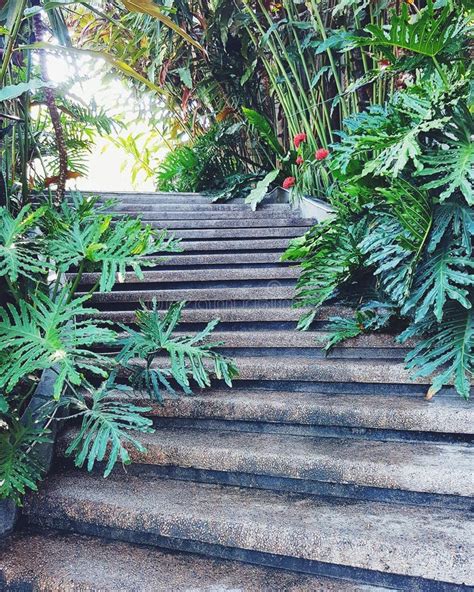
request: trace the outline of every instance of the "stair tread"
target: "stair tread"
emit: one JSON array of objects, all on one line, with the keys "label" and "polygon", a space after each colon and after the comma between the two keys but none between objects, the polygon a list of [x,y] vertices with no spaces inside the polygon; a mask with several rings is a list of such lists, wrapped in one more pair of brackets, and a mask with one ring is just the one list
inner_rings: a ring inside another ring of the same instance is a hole
[{"label": "stair tread", "polygon": [[[131,449],[132,461],[145,464],[181,467],[230,472],[238,472],[296,479],[302,479],[417,492],[466,496],[474,495],[474,482],[472,475],[474,449],[465,444],[452,444],[376,441],[239,432],[159,427],[155,433],[136,435],[148,451],[144,454]],[[66,448],[77,434],[77,430],[70,430],[64,436],[62,450]]]},{"label": "stair tread", "polygon": [[161,219],[159,215],[144,214],[139,216],[144,222],[149,223],[153,226],[159,228],[164,228],[173,231],[177,229],[198,229],[255,228],[295,227],[311,227],[316,221],[314,220],[288,217],[284,218],[276,218],[272,217],[260,218],[243,218],[231,219],[227,218],[221,219],[210,218],[198,220],[194,219],[178,220]]},{"label": "stair tread", "polygon": [[[310,225],[305,226],[287,225],[289,226],[253,227],[242,227],[218,228],[176,229],[172,230],[172,235],[183,240],[204,239],[210,240],[217,239],[233,240],[242,239],[258,239],[285,237],[292,238],[303,235],[310,227]],[[161,227],[155,223],[150,224],[157,228]],[[186,247],[186,242],[183,246]]]},{"label": "stair tread", "polygon": [[[166,399],[163,405],[152,402],[146,393],[134,392],[133,398],[152,408],[151,414],[162,417],[177,418],[218,419],[233,421],[260,421],[291,424],[343,426],[373,428],[384,430],[399,430],[453,433],[474,435],[474,408],[468,403],[461,402],[454,396],[440,394],[428,402],[420,396],[372,395],[333,393],[318,393],[316,386],[313,392],[283,391],[275,391],[259,389],[214,389],[190,396]],[[124,394],[119,391],[112,393],[114,397],[120,397]]]},{"label": "stair tread", "polygon": [[294,295],[294,286],[272,286],[270,287],[229,287],[213,288],[167,289],[133,290],[121,291],[117,288],[112,292],[95,293],[91,298],[91,302],[150,301],[154,298],[158,301],[176,301],[180,300],[193,301],[229,301],[238,300],[242,301],[251,300],[272,300],[291,299]]},{"label": "stair tread", "polygon": [[[391,384],[429,384],[430,377],[426,377],[411,379],[410,374],[405,368],[403,363],[389,360],[371,359],[333,359],[329,358],[317,359],[312,355],[294,356],[283,355],[273,356],[257,356],[243,352],[232,356],[238,368],[240,379],[261,380],[292,380],[326,382],[345,382]],[[158,356],[154,360],[152,366],[167,367],[167,358]],[[138,359],[133,361],[138,365],[143,365],[142,361]]]},{"label": "stair tread", "polygon": [[80,474],[73,472],[50,476],[39,493],[29,497],[25,505],[25,515],[33,524],[53,526],[85,524],[94,525],[94,529],[105,527],[213,544],[341,565],[456,583],[474,584],[474,566],[470,549],[474,533],[472,521],[466,512],[372,502],[278,493],[171,480],[144,480],[121,473],[104,480],[102,476]]},{"label": "stair tread", "polygon": [[83,535],[47,531],[41,534],[24,532],[15,535],[7,542],[0,559],[0,583],[3,577],[6,592],[11,588],[17,590],[20,585],[30,584],[36,590],[51,592],[142,592],[211,592],[224,591],[267,592],[277,590],[288,592],[376,592],[382,588],[327,578],[293,573],[277,569],[253,566],[235,561],[212,559],[189,554],[163,551],[155,548],[115,541],[110,541]]},{"label": "stair tread", "polygon": [[[269,279],[273,280],[284,279],[293,279],[299,277],[299,269],[295,267],[285,266],[270,268],[256,268],[248,267],[244,269],[238,269],[184,270],[143,270],[143,278],[138,278],[136,274],[132,272],[127,272],[121,279],[121,283],[173,282],[186,282],[223,281],[230,280],[235,281],[251,279]],[[81,278],[81,284],[95,284],[101,277],[101,273],[84,273]],[[75,274],[66,274],[67,279],[75,278]]]},{"label": "stair tread", "polygon": [[277,250],[281,252],[287,249],[291,238],[247,238],[249,239],[217,240],[210,239],[201,241],[185,240],[181,243],[185,253],[192,251],[224,251],[233,250],[237,251],[242,250],[250,251],[269,250]]},{"label": "stair tread", "polygon": [[[182,322],[206,322],[214,318],[218,318],[223,322],[282,321],[298,321],[301,316],[307,309],[297,309],[290,306],[257,306],[258,302],[255,306],[249,308],[245,307],[216,307],[201,309],[184,308],[182,314]],[[316,320],[326,320],[331,316],[339,316],[348,317],[352,316],[352,311],[349,307],[335,306],[326,306],[320,308],[316,316]],[[100,316],[114,320],[125,322],[132,322],[135,314],[134,311],[101,311]]]}]

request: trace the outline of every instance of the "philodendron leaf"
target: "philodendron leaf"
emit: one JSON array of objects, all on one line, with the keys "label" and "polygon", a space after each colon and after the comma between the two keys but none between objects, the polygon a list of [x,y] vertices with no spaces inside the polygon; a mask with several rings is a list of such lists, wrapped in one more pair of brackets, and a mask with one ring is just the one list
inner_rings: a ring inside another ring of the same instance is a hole
[{"label": "philodendron leaf", "polygon": [[256,186],[247,197],[245,200],[245,203],[250,204],[253,211],[255,211],[257,206],[264,198],[268,191],[270,185],[277,177],[280,171],[276,169],[267,174],[262,180],[258,182]]},{"label": "philodendron leaf", "polygon": [[8,403],[6,399],[3,395],[0,394],[0,413],[5,413],[7,412],[9,407]]},{"label": "philodendron leaf", "polygon": [[51,86],[51,82],[46,82],[40,79],[33,79],[26,83],[21,83],[14,85],[10,85],[3,87],[0,91],[0,101],[5,101],[13,99],[18,97],[25,93],[25,92],[37,90],[46,86]]}]

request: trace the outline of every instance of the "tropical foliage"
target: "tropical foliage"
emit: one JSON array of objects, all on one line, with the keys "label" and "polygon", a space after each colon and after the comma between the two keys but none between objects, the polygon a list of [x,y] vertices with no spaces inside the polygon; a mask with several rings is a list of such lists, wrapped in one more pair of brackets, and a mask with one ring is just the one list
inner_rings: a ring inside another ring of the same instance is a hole
[{"label": "tropical foliage", "polygon": [[286,254],[287,259],[302,259],[303,270],[298,285],[297,306],[310,306],[313,310],[301,320],[301,328],[309,327],[318,307],[327,300],[336,297],[350,301],[358,308],[354,321],[335,319],[331,347],[343,339],[386,326],[392,319],[400,319],[407,328],[398,336],[401,342],[417,337],[418,342],[405,359],[414,377],[432,382],[428,397],[450,383],[464,398],[468,398],[474,367],[474,329],[472,313],[474,291],[473,234],[474,126],[472,96],[472,65],[469,54],[469,17],[461,2],[448,2],[435,5],[429,0],[425,7],[411,15],[407,6],[392,16],[389,27],[367,26],[367,35],[353,38],[351,43],[381,49],[392,65],[394,80],[399,87],[386,101],[345,119],[339,142],[331,146],[327,165],[336,181],[331,189],[331,199],[335,207],[334,217],[294,242]]}]

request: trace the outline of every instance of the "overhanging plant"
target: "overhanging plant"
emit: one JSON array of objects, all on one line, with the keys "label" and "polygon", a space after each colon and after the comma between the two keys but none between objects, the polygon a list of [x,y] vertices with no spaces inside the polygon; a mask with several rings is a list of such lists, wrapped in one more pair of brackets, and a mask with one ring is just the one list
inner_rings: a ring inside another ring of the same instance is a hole
[{"label": "overhanging plant", "polygon": [[[111,289],[125,271],[131,269],[140,277],[142,265],[156,265],[161,259],[158,254],[179,250],[179,244],[165,233],[152,230],[149,226],[124,216],[111,219],[96,201],[77,197],[69,204],[64,204],[59,211],[48,206],[23,210],[16,217],[0,208],[0,213],[8,231],[0,235],[0,270],[3,277],[8,278],[9,300],[0,311],[0,445],[0,499],[12,499],[19,504],[26,489],[35,489],[45,470],[36,451],[39,444],[48,440],[53,422],[71,419],[81,422],[78,434],[69,447],[68,454],[74,454],[76,465],[92,468],[96,461],[106,460],[105,475],[109,474],[117,461],[129,463],[128,446],[144,450],[135,433],[152,431],[151,421],[145,416],[149,408],[134,404],[126,396],[130,389],[118,377],[121,365],[131,366],[130,354],[149,360],[151,351],[136,346],[139,342],[155,349],[158,337],[163,338],[161,365],[161,375],[173,378],[186,393],[191,393],[191,380],[201,387],[210,386],[209,373],[202,361],[208,357],[214,364],[213,370],[230,385],[236,370],[232,362],[219,354],[207,339],[216,323],[211,323],[204,331],[184,339],[172,335],[183,305],[174,305],[162,320],[156,311],[149,311],[138,331],[127,328],[131,341],[123,342],[124,350],[116,358],[100,353],[97,347],[121,345],[119,335],[113,327],[94,318],[96,311],[87,305],[94,291]],[[40,374],[45,369],[55,373],[54,389],[35,417],[30,417],[26,412]],[[77,294],[83,271],[97,272],[100,278],[89,293]],[[162,383],[176,396],[177,390],[166,380]],[[115,398],[117,390],[123,390],[125,397]],[[57,278],[68,278],[63,287]]]},{"label": "overhanging plant", "polygon": [[400,15],[394,15],[390,27],[384,30],[370,27],[370,36],[359,39],[358,43],[383,47],[393,64],[395,81],[403,81],[402,87],[386,102],[346,119],[340,142],[332,145],[327,162],[336,181],[331,197],[335,212],[334,217],[294,242],[286,254],[286,259],[302,259],[303,272],[299,280],[296,304],[314,309],[300,321],[302,329],[309,326],[318,307],[327,300],[336,297],[352,303],[356,309],[354,320],[335,319],[331,347],[349,337],[386,326],[394,321],[406,327],[398,336],[401,342],[417,337],[418,341],[405,360],[413,376],[432,383],[427,395],[429,399],[444,386],[452,383],[460,395],[467,399],[474,370],[474,331],[472,311],[474,300],[474,264],[472,258],[474,227],[474,150],[473,146],[474,126],[471,89],[472,71],[468,49],[468,21],[463,2],[445,2],[440,9],[430,2],[412,18],[405,7]]}]

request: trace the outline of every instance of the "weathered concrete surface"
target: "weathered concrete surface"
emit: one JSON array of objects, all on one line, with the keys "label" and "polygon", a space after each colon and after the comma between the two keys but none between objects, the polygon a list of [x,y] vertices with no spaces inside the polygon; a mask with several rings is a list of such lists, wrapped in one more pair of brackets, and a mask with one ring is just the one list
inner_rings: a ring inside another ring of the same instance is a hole
[{"label": "weathered concrete surface", "polygon": [[474,526],[471,516],[463,512],[350,500],[331,499],[169,480],[144,480],[124,475],[107,479],[73,472],[51,477],[39,493],[30,497],[25,508],[26,517],[34,524],[52,526],[79,523],[194,541],[373,570],[474,586],[474,560],[472,554]]},{"label": "weathered concrete surface", "polygon": [[[146,464],[232,472],[372,487],[424,493],[447,494],[470,497],[474,495],[474,449],[465,444],[455,444],[392,442],[388,447],[386,442],[332,438],[303,437],[299,436],[191,429],[181,428],[177,429],[160,427],[154,434],[136,435],[148,451],[144,454],[130,449],[132,461]],[[64,437],[60,447],[62,453],[78,433],[71,429]]]},{"label": "weathered concrete surface", "polygon": [[[291,267],[287,266],[264,268],[250,266],[245,269],[214,269],[180,270],[144,270],[142,279],[137,278],[136,274],[132,272],[127,272],[123,278],[123,283],[173,282],[195,282],[218,281],[264,280],[294,279],[299,277],[300,269],[295,266]],[[81,280],[81,285],[94,285],[100,278],[100,273],[84,273]],[[75,275],[67,273],[66,278],[71,279]]]},{"label": "weathered concrete surface", "polygon": [[0,556],[0,585],[3,592],[16,591],[21,586],[29,585],[37,592],[271,592],[375,592],[381,588],[326,578],[315,577],[279,570],[253,566],[231,561],[215,560],[192,555],[160,551],[156,549],[84,536],[47,532],[43,534],[18,534],[11,540]]},{"label": "weathered concrete surface", "polygon": [[[91,300],[94,303],[131,302],[150,301],[154,298],[159,302],[172,302],[180,300],[199,302],[222,301],[230,304],[234,301],[268,300],[273,301],[291,299],[294,295],[294,288],[291,286],[278,286],[274,287],[228,288],[185,289],[161,290],[141,290],[119,291],[99,293],[95,293]],[[207,311],[211,314],[213,311]]]},{"label": "weathered concrete surface", "polygon": [[[189,397],[167,399],[163,405],[154,404],[146,393],[134,392],[134,401],[153,408],[150,414],[160,417],[200,419],[213,419],[233,421],[248,421],[306,425],[333,426],[402,431],[409,431],[474,435],[474,408],[470,403],[461,401],[453,396],[439,396],[428,402],[419,396],[407,396],[399,397],[387,394],[373,395],[307,392],[298,392],[238,389],[230,390],[211,390]],[[118,392],[110,394],[115,397],[124,396]],[[293,405],[287,405],[290,398]]]}]

